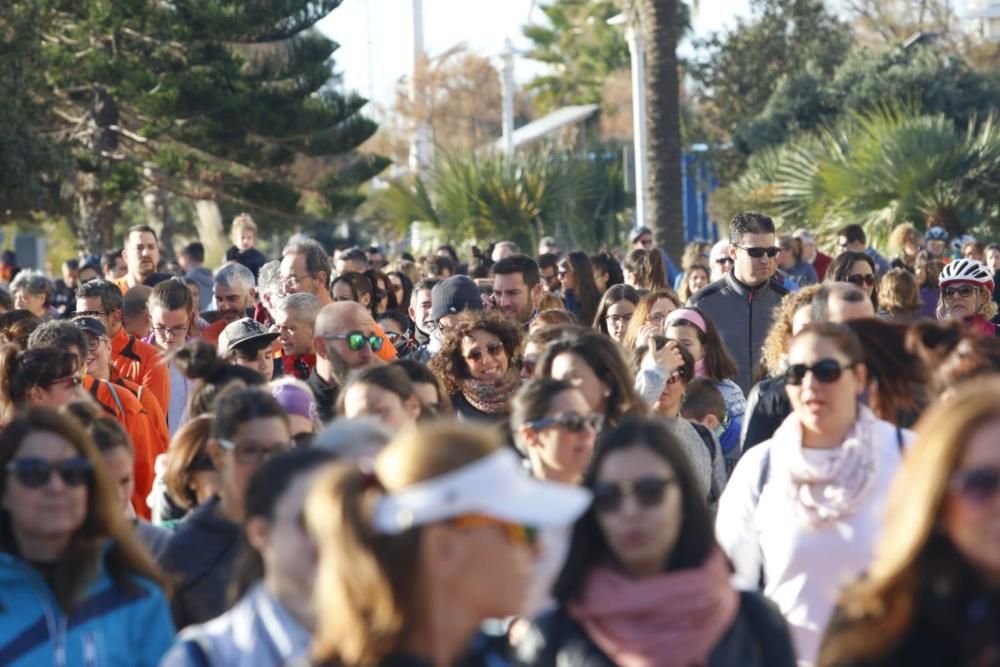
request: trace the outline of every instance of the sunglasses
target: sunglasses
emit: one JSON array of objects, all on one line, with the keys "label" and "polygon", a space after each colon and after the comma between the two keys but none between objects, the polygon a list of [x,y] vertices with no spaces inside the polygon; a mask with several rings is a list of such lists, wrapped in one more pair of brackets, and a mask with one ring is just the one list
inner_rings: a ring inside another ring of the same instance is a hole
[{"label": "sunglasses", "polygon": [[332,334],[323,337],[328,340],[346,340],[348,347],[351,351],[356,351],[360,350],[367,344],[373,352],[379,352],[383,344],[383,339],[376,335],[366,335],[361,332],[356,331],[343,334]]},{"label": "sunglasses", "polygon": [[944,298],[954,298],[956,295],[962,298],[967,298],[973,295],[975,288],[969,285],[962,285],[958,286],[950,286],[942,288],[941,293]]},{"label": "sunglasses", "polygon": [[766,248],[760,247],[747,247],[736,244],[734,246],[745,251],[751,258],[757,259],[762,258],[765,254],[770,258],[774,258],[778,253],[780,249],[777,247],[770,247]]},{"label": "sunglasses", "polygon": [[448,523],[459,529],[468,529],[484,527],[497,527],[503,529],[510,541],[515,544],[523,546],[534,546],[537,542],[538,534],[535,528],[508,522],[485,515],[475,514],[470,514],[454,518]]},{"label": "sunglasses", "polygon": [[640,507],[645,508],[652,508],[657,506],[662,502],[667,486],[676,482],[676,479],[650,477],[637,478],[634,482],[618,483],[599,483],[594,486],[593,493],[593,507],[597,512],[607,514],[619,512],[626,496],[633,496]]},{"label": "sunglasses", "polygon": [[[486,345],[486,350],[489,355],[495,357],[501,356],[504,352],[504,347],[501,342],[493,341]],[[483,357],[483,351],[476,349],[469,352],[465,359],[468,361],[473,362],[480,361]]]},{"label": "sunglasses", "polygon": [[801,386],[807,373],[811,372],[818,381],[827,384],[835,382],[840,378],[845,367],[840,364],[836,359],[823,359],[810,366],[805,364],[794,364],[788,367],[785,373],[785,379],[786,385],[793,386]]},{"label": "sunglasses", "polygon": [[549,417],[526,422],[526,425],[530,428],[537,431],[554,426],[562,430],[573,433],[579,433],[588,427],[596,432],[600,430],[603,424],[603,416],[595,414],[587,415],[568,414],[557,417]]},{"label": "sunglasses", "polygon": [[53,473],[58,473],[64,485],[71,487],[80,486],[87,483],[91,478],[92,469],[90,462],[86,459],[81,457],[69,459],[56,463],[44,459],[34,458],[21,458],[10,461],[6,466],[6,471],[14,476],[22,486],[29,488],[40,488],[48,485]]},{"label": "sunglasses", "polygon": [[78,375],[73,375],[55,379],[42,386],[51,387],[65,384],[67,389],[75,388],[81,386],[83,382],[82,378]]},{"label": "sunglasses", "polygon": [[716,263],[721,265],[726,264],[733,264],[734,262],[733,258],[727,257],[721,257],[715,260]]},{"label": "sunglasses", "polygon": [[678,368],[670,374],[667,380],[667,385],[673,385],[682,380],[686,378],[686,373],[683,368]]},{"label": "sunglasses", "polygon": [[957,472],[953,477],[950,484],[950,490],[954,493],[975,503],[984,505],[992,501],[1000,490],[1000,468],[984,466]]},{"label": "sunglasses", "polygon": [[872,274],[852,274],[848,276],[847,281],[859,287],[872,287],[875,283],[875,276]]}]

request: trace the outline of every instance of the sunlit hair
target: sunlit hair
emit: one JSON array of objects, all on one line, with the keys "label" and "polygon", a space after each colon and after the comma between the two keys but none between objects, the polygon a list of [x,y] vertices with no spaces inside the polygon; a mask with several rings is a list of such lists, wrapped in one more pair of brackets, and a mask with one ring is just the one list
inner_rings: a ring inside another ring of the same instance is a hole
[{"label": "sunlit hair", "polygon": [[894,315],[914,315],[920,313],[923,306],[916,277],[912,272],[902,268],[895,268],[883,275],[879,283],[879,303],[880,309]]},{"label": "sunlit hair", "polygon": [[811,304],[816,293],[821,289],[821,285],[811,285],[802,288],[798,291],[789,293],[783,297],[778,307],[774,312],[772,324],[764,343],[759,379],[776,375],[782,371],[784,366],[784,360],[792,335],[792,327],[794,315],[801,307]]},{"label": "sunlit hair", "polygon": [[665,298],[674,304],[672,310],[679,308],[683,303],[675,291],[669,288],[658,288],[647,292],[641,296],[623,337],[622,344],[626,350],[634,350],[641,327],[648,321],[649,315],[656,302]]},{"label": "sunlit hair", "polygon": [[695,264],[686,270],[682,280],[680,289],[678,294],[682,302],[687,303],[693,295],[694,291],[690,285],[690,281],[695,273],[700,272],[704,273],[706,279],[705,282],[706,286],[711,280],[711,272],[710,268],[702,264]]},{"label": "sunlit hair", "polygon": [[888,240],[888,245],[891,250],[901,256],[904,254],[906,245],[911,244],[919,247],[921,244],[922,236],[913,223],[906,222],[895,226],[890,233]]},{"label": "sunlit hair", "polygon": [[463,380],[471,378],[466,361],[462,355],[461,346],[463,339],[470,337],[476,331],[485,331],[498,337],[503,345],[507,356],[508,368],[515,366],[519,361],[521,352],[522,336],[520,327],[496,312],[480,311],[465,311],[459,315],[458,323],[446,330],[441,348],[428,365],[439,378],[451,396],[460,393]]},{"label": "sunlit hair", "polygon": [[170,442],[166,456],[167,465],[164,474],[164,481],[168,493],[172,501],[184,510],[191,510],[198,504],[197,497],[189,485],[194,473],[196,463],[205,463],[210,460],[206,444],[210,438],[214,415],[208,413],[193,418],[184,423],[174,434]]},{"label": "sunlit hair", "polygon": [[653,248],[648,250],[642,249],[634,249],[628,253],[623,263],[623,268],[633,275],[634,285],[637,289],[655,289],[668,287],[666,280],[666,274],[659,249]]},{"label": "sunlit hair", "polygon": [[540,316],[546,313],[563,313],[568,317],[572,318],[572,322],[576,322],[575,316],[570,312],[565,310],[565,303],[563,299],[556,294],[545,292],[540,298],[536,305]]},{"label": "sunlit hair", "polygon": [[493,453],[501,446],[496,434],[479,426],[443,422],[424,426],[396,437],[374,460],[375,475],[366,474],[356,463],[334,463],[320,473],[307,499],[305,510],[307,526],[318,546],[319,555],[315,587],[316,625],[312,647],[313,662],[346,665],[379,665],[387,655],[400,650],[408,634],[412,631],[422,601],[418,598],[419,583],[423,576],[421,564],[421,526],[397,535],[377,534],[372,525],[376,503],[387,493],[398,492],[420,482],[448,474]]},{"label": "sunlit hair", "polygon": [[639,295],[635,288],[624,284],[613,286],[607,289],[602,297],[592,325],[592,327],[605,335],[611,335],[607,325],[606,318],[610,307],[622,301],[630,301],[635,307],[639,301]]},{"label": "sunlit hair", "polygon": [[[987,287],[981,286],[974,286],[977,296],[977,300],[980,305],[979,309],[975,314],[979,315],[987,320],[991,320],[1000,312],[1000,308],[996,302],[992,300],[992,293]],[[938,320],[944,320],[950,318],[949,311],[943,295],[942,295],[938,302],[936,313]]]},{"label": "sunlit hair", "polygon": [[702,241],[695,241],[686,245],[681,258],[681,267],[685,272],[693,266],[698,265],[706,266],[708,260],[703,255],[707,248],[710,249],[710,245]]},{"label": "sunlit hair", "polygon": [[[16,456],[26,439],[35,433],[43,432],[53,434],[68,443],[78,456],[87,460],[93,469],[87,482],[86,513],[82,523],[71,538],[66,548],[54,563],[49,583],[57,600],[64,611],[69,612],[80,602],[87,588],[96,578],[99,561],[103,558],[104,568],[118,586],[124,588],[126,596],[137,588],[132,576],[143,576],[162,586],[166,583],[150,555],[138,541],[133,528],[123,515],[117,501],[113,484],[106,470],[104,461],[91,437],[75,419],[45,407],[33,407],[25,410],[0,430],[0,469],[4,469]],[[7,509],[0,509],[0,552],[11,554],[19,553]],[[13,476],[0,474],[0,496],[6,497],[6,487]]]},{"label": "sunlit hair", "polygon": [[929,402],[926,387],[928,380],[928,371],[919,357],[907,349],[906,342],[908,328],[906,324],[871,318],[850,321],[845,324],[858,336],[863,350],[863,359],[868,370],[869,393],[867,403],[878,417],[886,421],[908,428]]},{"label": "sunlit hair", "polygon": [[839,612],[830,627],[820,652],[818,664],[828,666],[872,662],[893,649],[911,627],[921,590],[930,581],[950,576],[962,576],[967,566],[940,526],[949,483],[959,463],[965,446],[977,431],[1000,419],[1000,381],[993,378],[967,383],[959,389],[953,400],[936,403],[921,419],[916,427],[917,441],[909,448],[897,473],[888,498],[886,517],[875,549],[875,555],[864,577],[843,592]]},{"label": "sunlit hair", "polygon": [[593,321],[601,296],[594,280],[593,268],[587,255],[579,251],[573,251],[559,259],[558,265],[561,270],[568,270],[573,273],[576,286],[573,291],[575,297],[581,308],[579,318],[582,323],[589,323]]}]

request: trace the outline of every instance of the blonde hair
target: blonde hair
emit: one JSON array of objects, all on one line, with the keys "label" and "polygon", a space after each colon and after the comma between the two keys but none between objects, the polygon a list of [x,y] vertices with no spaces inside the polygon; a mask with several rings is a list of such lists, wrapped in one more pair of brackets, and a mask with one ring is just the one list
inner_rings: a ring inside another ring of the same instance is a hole
[{"label": "blonde hair", "polygon": [[230,237],[235,237],[238,232],[245,230],[251,231],[256,234],[258,230],[256,223],[250,215],[246,213],[241,213],[234,218],[231,226]]},{"label": "blonde hair", "polygon": [[880,280],[879,289],[879,308],[893,314],[920,314],[923,304],[915,275],[906,269],[896,268],[885,273]]},{"label": "blonde hair", "polygon": [[791,292],[784,296],[774,314],[772,324],[764,343],[761,367],[763,377],[772,376],[782,368],[784,358],[792,337],[792,324],[795,313],[802,307],[811,304],[817,292],[821,289],[822,285],[812,285],[801,288],[798,292]]},{"label": "blonde hair", "polygon": [[673,289],[667,288],[660,288],[652,290],[641,296],[630,321],[623,336],[622,345],[626,350],[634,350],[636,346],[640,329],[646,322],[653,307],[658,300],[665,299],[672,301],[676,309],[681,307],[683,303]]},{"label": "blonde hair", "polygon": [[876,546],[874,559],[865,576],[845,590],[840,599],[839,614],[829,629],[818,659],[818,665],[837,665],[858,662],[884,655],[903,637],[913,620],[918,602],[918,587],[934,574],[943,574],[941,566],[957,565],[955,555],[943,562],[940,546],[945,539],[937,528],[950,479],[971,436],[983,426],[1000,419],[1000,381],[994,378],[966,383],[960,387],[952,400],[935,403],[917,424],[917,440],[909,449],[895,478],[888,500],[886,519]]},{"label": "blonde hair", "polygon": [[912,243],[919,246],[919,242],[922,237],[920,233],[916,228],[913,223],[907,222],[898,225],[893,228],[888,239],[888,244],[891,249],[898,253],[903,253],[907,243]]},{"label": "blonde hair", "polygon": [[421,527],[396,535],[377,534],[372,527],[373,512],[380,497],[462,468],[500,449],[499,435],[481,427],[439,421],[399,435],[374,460],[375,475],[367,474],[355,463],[333,463],[315,482],[305,504],[306,523],[320,550],[315,586],[316,626],[313,645],[313,660],[348,666],[378,664],[387,656],[400,649],[418,614],[417,584],[421,576],[420,559]]}]

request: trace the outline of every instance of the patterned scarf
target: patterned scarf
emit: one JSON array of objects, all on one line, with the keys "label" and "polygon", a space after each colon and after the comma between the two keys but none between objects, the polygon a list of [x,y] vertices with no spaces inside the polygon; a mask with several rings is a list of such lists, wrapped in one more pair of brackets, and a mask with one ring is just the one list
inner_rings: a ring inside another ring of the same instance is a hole
[{"label": "patterned scarf", "polygon": [[487,414],[501,414],[509,412],[510,400],[521,384],[521,379],[517,368],[511,366],[505,374],[495,382],[483,382],[469,378],[462,381],[461,386],[461,392],[471,405],[478,410]]},{"label": "patterned scarf", "polygon": [[787,470],[791,497],[799,515],[812,528],[823,528],[853,514],[866,499],[875,485],[877,460],[873,433],[877,418],[869,408],[860,405],[857,419],[840,446],[827,452],[831,455],[821,461],[809,461],[803,452],[802,428],[794,414],[787,418],[775,434],[774,439],[783,469]]}]

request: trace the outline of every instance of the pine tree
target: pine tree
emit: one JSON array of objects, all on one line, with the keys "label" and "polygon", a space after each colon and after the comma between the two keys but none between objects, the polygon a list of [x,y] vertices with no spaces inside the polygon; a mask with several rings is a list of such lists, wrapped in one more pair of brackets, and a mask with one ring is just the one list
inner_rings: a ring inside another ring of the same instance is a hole
[{"label": "pine tree", "polygon": [[77,174],[77,234],[86,250],[110,247],[116,209],[125,195],[149,185],[201,202],[228,202],[250,210],[280,215],[289,220],[304,220],[306,208],[330,217],[356,206],[362,199],[356,188],[386,166],[385,159],[358,154],[357,147],[375,132],[375,124],[358,113],[366,101],[355,95],[338,93],[331,58],[338,45],[316,32],[315,23],[335,9],[342,0],[173,0],[165,3],[146,0],[53,0],[58,16],[46,41],[50,91],[58,103],[66,132],[73,129]]}]

